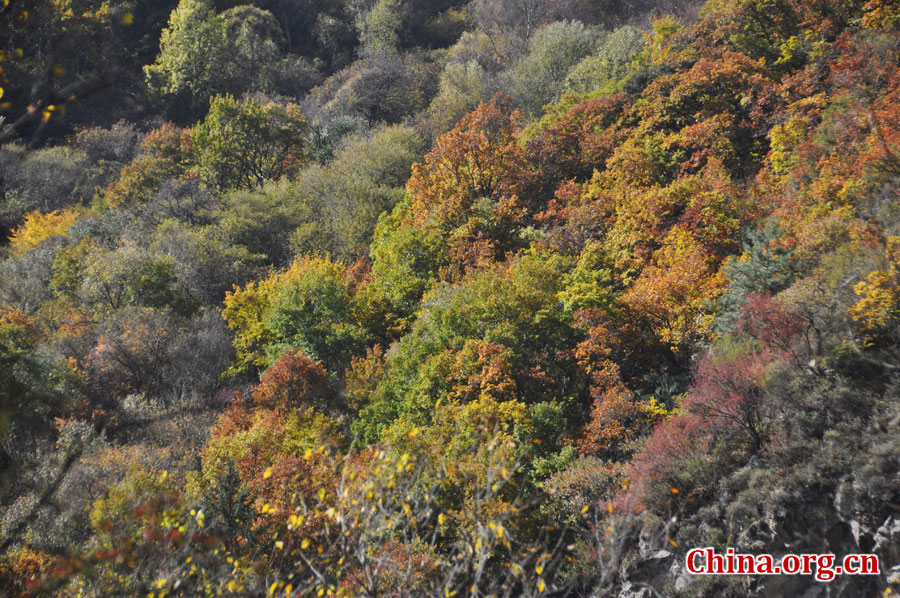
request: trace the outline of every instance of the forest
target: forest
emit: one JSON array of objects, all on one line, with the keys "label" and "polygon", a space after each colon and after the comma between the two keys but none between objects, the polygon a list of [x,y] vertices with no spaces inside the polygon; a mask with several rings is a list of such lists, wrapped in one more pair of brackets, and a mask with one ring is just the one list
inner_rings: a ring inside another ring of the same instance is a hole
[{"label": "forest", "polygon": [[[900,0],[1,0],[0,5],[0,598],[48,597],[667,598],[886,598],[900,593]],[[697,576],[684,567],[687,551],[703,547],[757,554],[874,554],[880,565],[876,575]]]}]

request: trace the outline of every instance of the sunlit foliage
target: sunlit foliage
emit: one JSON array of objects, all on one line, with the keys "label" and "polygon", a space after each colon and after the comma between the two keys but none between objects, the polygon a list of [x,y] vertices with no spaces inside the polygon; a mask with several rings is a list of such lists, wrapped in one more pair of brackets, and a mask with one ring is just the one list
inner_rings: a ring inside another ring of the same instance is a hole
[{"label": "sunlit foliage", "polygon": [[[0,148],[0,303],[0,584],[7,593],[58,596],[468,596],[731,596],[817,593],[811,578],[694,577],[682,569],[687,548],[705,545],[758,553],[875,553],[884,571],[897,569],[898,370],[900,366],[900,13],[894,0],[748,0],[596,2],[577,0],[256,0],[238,5],[192,0],[159,4],[55,1],[1,6],[0,140],[19,139]],[[884,575],[843,577],[828,587],[846,595],[884,596],[900,587]],[[122,72],[85,98],[81,73],[101,72],[98,55]],[[104,54],[70,50],[95,37]]]}]

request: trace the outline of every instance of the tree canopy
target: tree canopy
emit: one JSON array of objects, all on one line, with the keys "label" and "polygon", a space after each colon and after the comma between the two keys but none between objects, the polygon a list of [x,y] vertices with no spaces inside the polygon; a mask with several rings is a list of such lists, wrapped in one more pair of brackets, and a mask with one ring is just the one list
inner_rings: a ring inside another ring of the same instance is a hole
[{"label": "tree canopy", "polygon": [[[291,0],[134,2],[129,0],[9,1],[0,6],[0,594],[11,597],[204,596],[428,597],[885,596],[898,592],[897,524],[900,402],[900,4],[895,0],[749,0],[592,2],[580,0]],[[791,576],[696,576],[684,564],[694,546],[748,554],[872,555],[879,575]]]}]

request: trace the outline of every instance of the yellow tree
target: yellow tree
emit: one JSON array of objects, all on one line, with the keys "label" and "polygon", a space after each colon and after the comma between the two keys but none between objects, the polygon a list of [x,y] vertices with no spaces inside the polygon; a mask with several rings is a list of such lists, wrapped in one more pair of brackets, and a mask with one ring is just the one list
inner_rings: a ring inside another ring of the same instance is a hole
[{"label": "yellow tree", "polygon": [[46,214],[36,211],[26,214],[24,223],[15,229],[9,237],[10,244],[14,255],[21,255],[35,248],[48,238],[65,234],[66,230],[78,219],[79,213],[73,209],[66,209],[62,210],[55,210]]}]

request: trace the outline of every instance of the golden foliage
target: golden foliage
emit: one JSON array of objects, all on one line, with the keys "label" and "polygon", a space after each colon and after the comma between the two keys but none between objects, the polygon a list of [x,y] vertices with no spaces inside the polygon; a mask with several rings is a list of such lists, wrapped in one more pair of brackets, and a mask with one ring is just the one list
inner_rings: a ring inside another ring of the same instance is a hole
[{"label": "golden foliage", "polygon": [[14,255],[21,255],[36,248],[46,239],[65,234],[66,230],[79,218],[79,212],[73,209],[63,209],[50,212],[45,214],[37,210],[26,214],[24,222],[12,232],[9,238],[10,243]]}]

